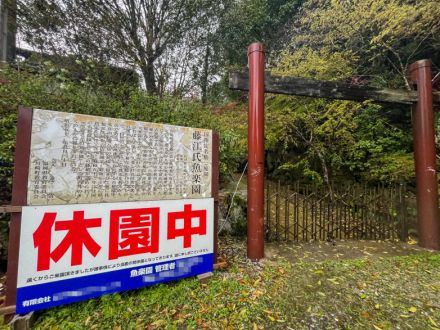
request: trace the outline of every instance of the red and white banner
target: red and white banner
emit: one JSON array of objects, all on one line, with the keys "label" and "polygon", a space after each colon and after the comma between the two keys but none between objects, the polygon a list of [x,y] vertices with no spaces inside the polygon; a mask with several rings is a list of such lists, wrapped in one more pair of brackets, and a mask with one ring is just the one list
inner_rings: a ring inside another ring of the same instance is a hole
[{"label": "red and white banner", "polygon": [[[20,241],[17,305],[18,312],[45,308],[73,301],[81,300],[111,292],[124,290],[156,283],[193,275],[212,270],[213,238],[213,198],[203,199],[171,200],[137,202],[62,205],[30,206],[23,208]],[[89,279],[86,287],[74,280],[84,277]],[[90,293],[93,283],[101,289]],[[133,283],[139,277],[139,286]],[[70,286],[76,286],[75,290],[71,291]],[[168,275],[161,276],[161,271]]]}]

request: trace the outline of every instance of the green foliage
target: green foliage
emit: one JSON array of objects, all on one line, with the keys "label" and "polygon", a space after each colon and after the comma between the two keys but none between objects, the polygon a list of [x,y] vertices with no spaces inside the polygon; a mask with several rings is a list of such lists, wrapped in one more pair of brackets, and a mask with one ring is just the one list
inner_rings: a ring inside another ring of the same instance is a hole
[{"label": "green foliage", "polygon": [[232,130],[228,129],[223,132],[222,137],[222,143],[220,146],[220,159],[223,160],[220,166],[220,171],[223,173],[233,173],[238,168],[239,164],[245,160],[244,153],[246,151],[241,148],[239,144],[242,137],[238,134]]},{"label": "green foliage", "polygon": [[273,176],[277,179],[298,180],[308,182],[313,181],[319,184],[323,182],[328,183],[335,179],[341,181],[364,181],[372,183],[385,182],[411,182],[414,177],[414,169],[412,157],[410,129],[406,130],[391,124],[389,119],[384,115],[386,109],[370,102],[359,103],[344,101],[329,101],[314,99],[295,98],[283,96],[269,97],[266,102],[266,109],[268,161],[269,171],[273,171]]},{"label": "green foliage", "polygon": [[221,133],[220,157],[221,161],[221,172],[225,174],[231,174],[236,172],[240,166],[246,162],[247,156],[247,112],[244,105],[235,103],[231,103],[222,107],[214,108],[213,110],[216,116],[216,121],[215,126]]},{"label": "green foliage", "polygon": [[290,171],[289,179],[311,180],[319,183],[322,179],[328,185],[330,172],[336,173],[341,172],[344,166],[344,161],[347,157],[349,148],[354,144],[354,132],[357,126],[353,119],[364,106],[363,104],[345,101],[339,101],[327,102],[323,100],[316,100],[296,98],[276,97],[273,103],[269,99],[267,105],[268,113],[267,117],[268,127],[268,146],[274,151],[281,152],[286,163],[295,163],[294,167],[281,164],[275,173],[278,177],[283,172]]},{"label": "green foliage", "polygon": [[[279,180],[282,173],[291,179],[330,183],[330,172],[340,172],[347,152],[347,147],[353,143],[353,132],[355,128],[353,118],[362,106],[354,102],[340,101],[334,101],[330,102],[320,99],[295,98],[283,96],[277,96],[267,100],[268,143],[271,148],[275,147],[282,155],[280,161],[281,165],[274,174]],[[350,62],[351,53],[332,53],[326,49],[321,49],[317,51],[307,47],[303,47],[294,52],[284,51],[278,64],[274,70],[275,74],[306,77],[318,79],[337,80],[352,73]],[[285,166],[284,162],[291,163],[297,163],[293,166]]]},{"label": "green foliage", "polygon": [[[341,80],[351,84],[393,87],[410,87],[405,74],[409,63],[423,57],[433,58],[434,69],[440,62],[439,23],[430,12],[437,12],[440,8],[431,0],[423,0],[418,2],[391,0],[359,0],[351,1],[309,0],[302,7],[291,28],[293,35],[291,42],[280,54],[272,71],[279,75],[297,76],[323,80]],[[308,181],[313,177],[328,184],[333,181],[401,182],[414,180],[414,168],[412,159],[411,122],[409,109],[396,106],[379,106],[368,102],[360,103],[276,96],[267,98],[267,127],[268,167],[277,179],[301,180]]]},{"label": "green foliage", "polygon": [[353,74],[354,71],[352,67],[353,63],[356,59],[356,56],[350,51],[338,52],[332,51],[328,48],[321,48],[317,50],[308,46],[304,46],[292,52],[285,50],[281,53],[280,59],[273,71],[276,74],[326,80],[340,80]]},{"label": "green foliage", "polygon": [[312,169],[307,158],[305,158],[300,160],[295,163],[289,162],[283,163],[276,168],[272,175],[275,179],[280,180],[286,180],[286,179],[290,182],[299,181],[303,182],[308,183],[312,182],[318,186],[323,185],[323,180],[322,175],[318,172]]},{"label": "green foliage", "polygon": [[440,13],[440,8],[437,0],[423,0],[415,2],[408,0],[357,0],[353,1],[331,0],[310,0],[302,7],[302,14],[297,21],[296,27],[298,32],[294,36],[292,42],[298,48],[309,47],[313,49],[327,49],[331,52],[351,53],[355,55],[352,60],[352,67],[356,68],[356,74],[369,75],[371,80],[380,85],[399,86],[408,86],[406,75],[407,66],[413,61],[423,58],[431,58],[435,61],[439,61],[440,37],[440,24],[436,18]]},{"label": "green foliage", "polygon": [[247,269],[237,269],[236,265],[226,273],[216,273],[205,283],[201,283],[198,279],[192,278],[186,279],[173,283],[161,284],[150,287],[118,294],[114,294],[67,306],[50,309],[42,313],[33,328],[37,329],[48,329],[52,328],[73,329],[176,329],[184,328],[188,329],[207,328],[211,329],[234,328],[252,328],[254,324],[264,322],[266,318],[265,310],[271,309],[271,299],[262,292],[278,292],[280,287],[279,269],[285,270],[291,267],[286,263],[280,263],[275,266],[265,266],[263,270],[257,274]]},{"label": "green foliage", "polygon": [[28,72],[23,69],[19,72],[9,68],[5,68],[0,71],[1,77],[10,83],[0,85],[0,161],[4,166],[0,167],[0,181],[5,183],[3,194],[9,199],[15,138],[16,111],[19,106],[24,106],[85,114],[153,122],[213,129],[219,131],[221,139],[221,160],[220,167],[222,176],[236,169],[239,162],[243,160],[243,149],[246,145],[243,141],[243,135],[237,132],[245,127],[245,122],[236,121],[237,116],[243,116],[243,111],[232,109],[220,116],[216,108],[208,109],[199,102],[195,101],[186,101],[168,96],[162,97],[147,95],[144,91],[129,85],[99,85],[74,82],[61,71],[47,62],[42,73],[34,74]]},{"label": "green foliage", "polygon": [[370,104],[365,110],[359,113],[355,120],[357,128],[355,135],[356,142],[351,147],[346,163],[353,172],[358,174],[362,180],[377,182],[394,182],[411,181],[414,176],[414,166],[413,155],[411,151],[411,139],[410,132],[392,125],[388,121],[381,113],[383,109],[379,105]]},{"label": "green foliage", "polygon": [[283,47],[285,39],[285,29],[290,20],[301,4],[303,0],[241,0],[231,2],[227,12],[220,22],[220,27],[217,33],[218,41],[225,55],[225,64],[229,66],[234,65],[242,66],[246,64],[247,56],[247,47],[250,43],[259,41],[266,44],[267,51],[277,51]]},{"label": "green foliage", "polygon": [[415,173],[414,172],[414,159],[412,153],[394,152],[396,153],[384,154],[379,157],[371,159],[367,163],[369,170],[362,173],[362,179],[372,182],[396,182],[413,181]]},{"label": "green foliage", "polygon": [[243,101],[242,94],[235,92],[231,92],[228,88],[228,70],[235,69],[239,69],[247,65],[247,49],[250,44],[254,42],[264,42],[267,56],[275,58],[277,53],[283,48],[288,40],[288,27],[292,18],[302,4],[303,0],[224,0],[225,8],[223,13],[218,19],[218,28],[212,36],[212,42],[213,54],[212,61],[216,62],[218,69],[215,75],[220,75],[220,80],[210,85],[209,98],[210,102],[216,102],[228,100],[239,100]]}]

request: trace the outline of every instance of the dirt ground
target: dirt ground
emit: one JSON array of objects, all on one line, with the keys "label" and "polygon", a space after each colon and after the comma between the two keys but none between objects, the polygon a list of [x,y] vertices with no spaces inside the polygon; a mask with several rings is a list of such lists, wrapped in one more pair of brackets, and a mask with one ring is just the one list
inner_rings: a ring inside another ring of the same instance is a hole
[{"label": "dirt ground", "polygon": [[333,243],[325,242],[301,243],[291,244],[293,243],[270,243],[266,244],[266,257],[270,259],[277,256],[282,257],[293,263],[301,261],[308,262],[331,260],[340,260],[366,258],[373,258],[392,256],[401,256],[410,255],[425,250],[415,245],[411,245],[407,243],[387,241],[365,241],[337,241]]},{"label": "dirt ground", "polygon": [[[305,243],[283,242],[273,242],[265,243],[265,258],[267,261],[274,260],[281,257],[292,263],[305,262],[319,262],[329,260],[344,260],[365,258],[368,259],[374,259],[382,257],[401,256],[411,255],[423,251],[429,251],[418,246],[415,241],[410,242],[411,244],[398,241],[385,241],[347,240],[349,241],[340,240],[332,242],[309,242]],[[242,262],[246,262],[246,243],[245,239],[229,237],[223,237],[220,241],[220,254],[225,254],[226,258],[236,260],[240,258]]]},{"label": "dirt ground", "polygon": [[277,329],[368,329],[384,330],[407,329],[423,329],[440,330],[440,291],[439,252],[420,248],[414,240],[409,243],[390,241],[346,241],[299,243],[267,243],[265,247],[265,258],[259,262],[251,262],[246,259],[246,241],[232,238],[225,238],[221,241],[221,250],[232,263],[240,265],[238,270],[252,274],[260,274],[268,269],[274,269],[281,279],[281,283],[267,290],[267,297],[270,301],[266,312],[271,323],[266,323],[260,328]]}]

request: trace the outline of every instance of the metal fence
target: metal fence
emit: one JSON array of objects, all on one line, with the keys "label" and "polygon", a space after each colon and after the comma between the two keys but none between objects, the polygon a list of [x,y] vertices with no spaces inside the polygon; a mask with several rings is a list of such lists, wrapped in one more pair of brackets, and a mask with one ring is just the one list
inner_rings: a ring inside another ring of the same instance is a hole
[{"label": "metal fence", "polygon": [[331,189],[322,186],[297,184],[284,186],[268,182],[265,187],[266,240],[307,241],[313,240],[354,239],[376,240],[393,239],[407,240],[409,229],[414,227],[414,220],[410,210],[414,195],[403,185],[370,187],[359,185],[348,185],[336,187]]}]

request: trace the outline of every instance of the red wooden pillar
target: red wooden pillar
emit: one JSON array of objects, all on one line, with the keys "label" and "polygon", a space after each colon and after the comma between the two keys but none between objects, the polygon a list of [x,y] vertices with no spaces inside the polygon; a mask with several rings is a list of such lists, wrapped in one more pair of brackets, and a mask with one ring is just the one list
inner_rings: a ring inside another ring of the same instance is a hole
[{"label": "red wooden pillar", "polygon": [[212,135],[212,196],[214,199],[214,264],[217,263],[218,257],[218,230],[219,208],[219,146],[220,140],[219,133],[214,131]]},{"label": "red wooden pillar", "polygon": [[413,107],[413,129],[414,151],[416,178],[416,191],[419,244],[422,247],[438,250],[440,250],[440,232],[438,194],[438,187],[436,171],[436,162],[435,139],[432,89],[431,74],[431,60],[421,60],[412,64],[409,68],[409,75],[411,80],[417,87],[418,101]]},{"label": "red wooden pillar", "polygon": [[248,154],[247,199],[248,203],[247,214],[247,257],[252,260],[258,260],[264,257],[264,62],[265,58],[264,53],[264,46],[260,43],[252,43],[248,49],[249,77],[249,98],[248,121]]}]

